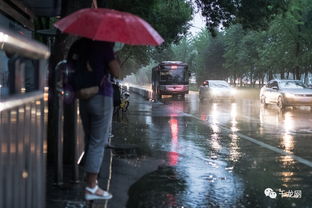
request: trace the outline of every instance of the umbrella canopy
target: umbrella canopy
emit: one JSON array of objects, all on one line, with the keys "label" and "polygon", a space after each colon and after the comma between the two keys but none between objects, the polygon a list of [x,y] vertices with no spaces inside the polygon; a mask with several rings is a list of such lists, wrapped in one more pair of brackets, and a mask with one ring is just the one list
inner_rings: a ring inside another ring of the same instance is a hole
[{"label": "umbrella canopy", "polygon": [[162,37],[145,21],[141,18],[135,15],[128,13],[109,9],[99,8],[86,8],[73,13],[63,18],[55,23],[54,26],[63,32],[88,38],[95,40],[98,40],[114,42],[121,42],[126,44],[135,45],[159,45],[164,41]]}]

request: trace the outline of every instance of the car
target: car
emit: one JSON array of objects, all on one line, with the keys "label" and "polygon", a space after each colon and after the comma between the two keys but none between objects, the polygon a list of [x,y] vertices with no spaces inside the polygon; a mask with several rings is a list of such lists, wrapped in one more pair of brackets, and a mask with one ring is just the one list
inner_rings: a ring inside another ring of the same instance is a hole
[{"label": "car", "polygon": [[269,81],[266,85],[261,88],[260,93],[260,102],[265,106],[268,104],[276,104],[281,110],[288,106],[311,106],[312,109],[312,89],[308,88],[302,81],[298,80],[291,80],[276,79]]},{"label": "car", "polygon": [[226,81],[222,80],[205,80],[202,84],[199,89],[199,97],[200,101],[208,100],[212,101],[213,100],[229,100],[233,102],[235,100],[234,95],[235,97],[236,90],[229,85]]}]

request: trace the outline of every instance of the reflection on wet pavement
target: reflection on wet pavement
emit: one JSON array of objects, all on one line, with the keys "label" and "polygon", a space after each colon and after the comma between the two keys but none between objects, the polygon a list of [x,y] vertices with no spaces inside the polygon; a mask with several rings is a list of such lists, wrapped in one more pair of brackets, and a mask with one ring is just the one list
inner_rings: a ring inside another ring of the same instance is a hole
[{"label": "reflection on wet pavement", "polygon": [[[312,180],[309,176],[312,172],[312,166],[308,165],[312,158],[311,153],[311,113],[303,109],[281,112],[273,108],[262,108],[258,100],[243,99],[233,103],[211,103],[199,104],[196,94],[192,94],[185,101],[165,99],[160,103],[145,103],[129,112],[129,120],[135,120],[138,125],[144,124],[149,126],[140,133],[140,138],[136,138],[146,153],[155,158],[162,158],[167,162],[154,171],[145,175],[132,185],[129,191],[129,198],[127,207],[309,207],[312,203],[309,197],[312,193]],[[302,194],[301,198],[282,197],[282,191],[300,191]],[[266,188],[270,188],[277,193],[277,197],[273,199],[263,193]],[[131,102],[141,102],[139,99]],[[304,159],[308,163],[301,163]],[[144,111],[140,111],[141,106]]]}]

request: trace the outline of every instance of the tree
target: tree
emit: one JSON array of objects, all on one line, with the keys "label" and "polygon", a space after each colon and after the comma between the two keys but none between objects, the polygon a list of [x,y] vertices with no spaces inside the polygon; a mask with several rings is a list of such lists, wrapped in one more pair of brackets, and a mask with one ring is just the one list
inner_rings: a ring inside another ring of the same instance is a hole
[{"label": "tree", "polygon": [[231,27],[225,32],[225,36],[224,40],[225,44],[225,48],[224,59],[225,57],[224,67],[229,70],[229,75],[232,79],[234,86],[236,83],[237,78],[241,78],[244,74],[244,70],[243,69],[244,65],[240,60],[239,56],[237,55],[240,53],[241,47],[241,42],[245,34],[245,32],[242,27],[241,25],[235,25]]},{"label": "tree", "polygon": [[243,28],[252,29],[262,29],[267,27],[269,22],[274,18],[276,14],[281,13],[287,10],[288,2],[290,1],[282,0],[253,0],[252,2],[248,0],[208,0],[195,0],[196,4],[201,8],[202,14],[206,19],[207,28],[214,34],[215,31],[219,26],[228,27],[233,24],[241,24]]},{"label": "tree", "polygon": [[119,56],[123,69],[123,74],[126,75],[136,71],[141,67],[148,64],[151,58],[158,61],[164,60],[171,52],[165,49],[170,47],[171,43],[178,43],[183,37],[186,34],[189,27],[189,22],[192,17],[192,6],[190,2],[178,0],[140,0],[142,1],[135,0],[123,1],[121,0],[107,1],[107,7],[123,11],[130,12],[139,16],[151,24],[159,33],[164,38],[165,42],[162,46],[155,48],[141,46],[139,47],[127,46],[120,52]]},{"label": "tree", "polygon": [[217,37],[213,38],[207,30],[203,30],[199,35],[195,37],[194,44],[193,42],[195,52],[194,58],[195,62],[193,67],[196,68],[196,75],[198,83],[200,83],[208,79],[227,79],[227,70],[223,67],[224,59],[223,57],[224,53],[224,44],[223,35],[220,33]]}]

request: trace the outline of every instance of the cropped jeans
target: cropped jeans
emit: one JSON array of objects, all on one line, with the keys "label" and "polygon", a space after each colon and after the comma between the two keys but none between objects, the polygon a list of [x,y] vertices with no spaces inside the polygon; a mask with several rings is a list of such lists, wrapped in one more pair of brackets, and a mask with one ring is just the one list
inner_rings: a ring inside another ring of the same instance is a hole
[{"label": "cropped jeans", "polygon": [[113,110],[113,98],[108,96],[97,95],[87,100],[80,100],[80,106],[79,104],[80,111],[80,115],[85,135],[85,144],[84,167],[86,172],[91,173],[99,173],[104,156],[105,146],[108,142],[109,136],[109,128],[111,124],[112,120]]}]

